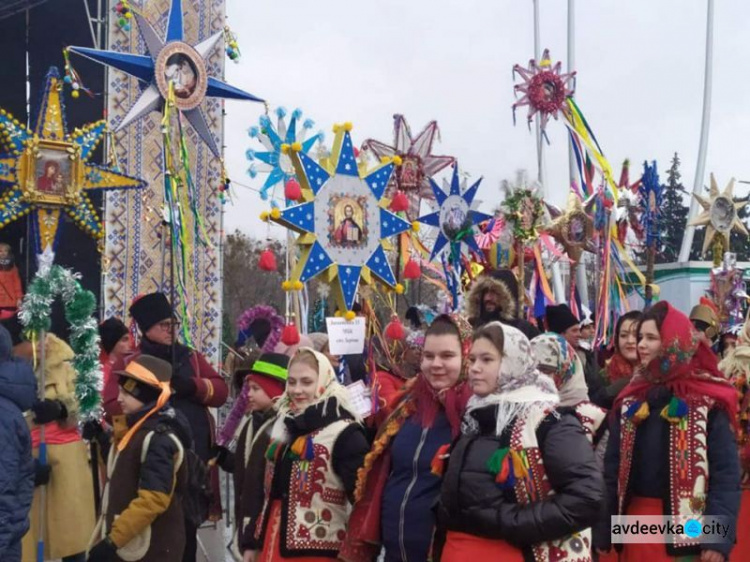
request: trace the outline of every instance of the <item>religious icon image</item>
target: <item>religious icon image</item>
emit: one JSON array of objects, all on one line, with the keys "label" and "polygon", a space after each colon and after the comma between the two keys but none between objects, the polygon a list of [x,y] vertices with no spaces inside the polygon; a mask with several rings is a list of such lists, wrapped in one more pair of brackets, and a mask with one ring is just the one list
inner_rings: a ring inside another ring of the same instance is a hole
[{"label": "religious icon image", "polygon": [[40,193],[54,195],[65,195],[67,185],[71,183],[71,168],[69,160],[66,153],[50,150],[43,149],[39,158],[37,159],[35,168],[36,182],[36,188]]},{"label": "religious icon image", "polygon": [[521,226],[524,230],[528,230],[532,229],[536,221],[535,214],[535,202],[529,197],[525,197],[521,202],[520,206]]},{"label": "religious icon image", "polygon": [[711,207],[710,214],[710,219],[712,224],[717,231],[724,233],[730,231],[735,217],[735,207],[733,202],[729,199],[720,195],[714,201]]},{"label": "religious icon image", "polygon": [[172,82],[174,85],[174,93],[178,98],[187,99],[191,97],[195,91],[197,84],[198,72],[192,61],[184,53],[175,53],[167,59],[165,66],[164,72],[167,83]]},{"label": "religious icon image", "polygon": [[331,243],[340,247],[351,248],[355,248],[360,247],[366,243],[366,231],[364,221],[364,211],[362,207],[355,199],[348,197],[338,198],[332,198],[333,216],[333,229]]},{"label": "religious icon image", "polygon": [[403,160],[402,166],[397,170],[400,175],[400,187],[404,190],[411,190],[416,189],[420,186],[419,169],[419,163],[417,159],[406,155]]},{"label": "religious icon image", "polygon": [[585,242],[585,233],[586,229],[585,224],[583,220],[580,216],[575,216],[571,218],[568,229],[568,238],[571,243],[577,244],[581,244]]},{"label": "religious icon image", "polygon": [[450,196],[441,210],[441,228],[446,238],[450,241],[456,241],[462,232],[471,227],[471,218],[469,212],[469,207],[465,200],[459,196]]}]

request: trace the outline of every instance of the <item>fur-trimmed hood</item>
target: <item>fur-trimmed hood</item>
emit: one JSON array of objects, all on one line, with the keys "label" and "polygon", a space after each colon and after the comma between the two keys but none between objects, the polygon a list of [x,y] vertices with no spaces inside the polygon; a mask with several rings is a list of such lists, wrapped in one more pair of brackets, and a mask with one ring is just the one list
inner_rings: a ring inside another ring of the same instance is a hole
[{"label": "fur-trimmed hood", "polygon": [[473,324],[480,318],[482,307],[482,300],[486,291],[491,291],[497,295],[500,306],[500,316],[503,321],[510,321],[516,318],[518,307],[517,297],[511,291],[506,283],[489,275],[483,275],[475,280],[468,294],[467,303],[467,314],[470,322]]}]

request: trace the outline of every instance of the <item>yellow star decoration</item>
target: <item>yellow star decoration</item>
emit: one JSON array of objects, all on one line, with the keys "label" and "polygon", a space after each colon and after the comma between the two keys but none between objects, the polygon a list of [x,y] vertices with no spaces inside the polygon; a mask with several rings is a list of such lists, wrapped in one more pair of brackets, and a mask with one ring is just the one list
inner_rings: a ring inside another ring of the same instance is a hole
[{"label": "yellow star decoration", "polygon": [[584,209],[582,201],[574,193],[570,193],[568,199],[567,206],[564,211],[548,204],[548,208],[553,219],[552,223],[543,230],[551,236],[562,246],[569,257],[574,262],[579,262],[583,251],[594,251],[592,243],[594,230],[593,219]]},{"label": "yellow star decoration", "polygon": [[721,245],[721,251],[717,254],[717,249],[714,245],[714,258],[720,258],[729,248],[729,235],[734,230],[746,236],[750,234],[739,217],[737,210],[747,205],[747,201],[734,202],[733,195],[735,181],[733,177],[721,194],[715,178],[711,173],[710,178],[710,189],[708,198],[698,194],[693,194],[703,209],[699,215],[688,223],[689,226],[706,226],[704,242],[701,254],[705,255],[709,247],[715,242]]},{"label": "yellow star decoration", "polygon": [[97,213],[88,196],[87,191],[141,188],[145,185],[144,181],[124,174],[112,168],[88,162],[106,132],[106,121],[100,120],[68,134],[65,120],[64,107],[61,97],[63,89],[58,70],[53,67],[48,73],[35,128],[31,131],[4,110],[0,110],[0,184],[4,191],[0,199],[0,228],[33,211],[39,252],[54,245],[60,222],[60,214],[63,209],[81,230],[98,239],[103,238],[104,230]]}]

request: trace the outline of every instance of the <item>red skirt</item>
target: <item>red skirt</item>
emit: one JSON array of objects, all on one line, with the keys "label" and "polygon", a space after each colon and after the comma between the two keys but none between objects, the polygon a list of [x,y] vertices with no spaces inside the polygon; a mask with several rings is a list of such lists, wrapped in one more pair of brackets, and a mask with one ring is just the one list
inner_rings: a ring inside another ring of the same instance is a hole
[{"label": "red skirt", "polygon": [[[622,544],[623,548],[619,556],[619,562],[672,562],[676,561],[687,562],[700,559],[700,555],[673,556],[668,554],[664,543],[651,543],[649,544]],[[625,515],[632,516],[640,515],[649,516],[662,516],[664,511],[662,499],[654,498],[639,497],[635,496],[631,500]]]},{"label": "red skirt", "polygon": [[[281,500],[274,500],[271,504],[267,529],[263,547],[258,558],[256,558],[256,562],[279,562],[291,559],[283,556],[280,552],[281,528]],[[310,557],[307,556],[298,558],[307,562],[336,562],[337,558],[323,557]]]},{"label": "red skirt", "polygon": [[469,560],[496,560],[506,562],[524,562],[524,558],[521,550],[502,540],[493,540],[458,532],[448,531],[440,562],[465,562]]},{"label": "red skirt", "polygon": [[[750,561],[750,535],[746,532],[737,532],[737,541],[731,553],[732,560],[745,561]],[[740,509],[736,528],[738,531],[750,528],[750,490],[743,490],[742,492]]]}]

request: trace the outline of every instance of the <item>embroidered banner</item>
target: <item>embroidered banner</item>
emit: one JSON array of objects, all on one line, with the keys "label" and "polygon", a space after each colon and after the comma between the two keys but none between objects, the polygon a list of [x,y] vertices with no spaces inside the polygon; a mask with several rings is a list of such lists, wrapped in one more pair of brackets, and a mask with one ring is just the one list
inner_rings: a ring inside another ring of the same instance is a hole
[{"label": "embroidered banner", "polygon": [[[138,295],[159,290],[170,294],[171,268],[168,228],[162,224],[164,193],[162,138],[160,127],[161,113],[154,112],[114,135],[118,161],[123,172],[144,179],[149,183],[144,190],[132,193],[112,192],[107,194],[105,214],[106,226],[105,257],[102,268],[105,317],[116,316],[127,320],[129,303]],[[220,180],[220,163],[187,125],[188,147],[191,158],[191,170],[195,183],[200,189],[200,209],[212,248],[196,245],[191,256],[194,275],[187,287],[191,317],[190,327],[194,345],[216,366],[220,356],[221,316],[222,310],[220,240],[222,229],[221,205],[216,188]],[[203,0],[199,2],[184,0],[183,5],[185,42],[195,44],[223,29],[225,18],[225,0]],[[109,70],[107,85],[109,123],[114,129],[139,97],[140,86],[137,80],[115,70]],[[129,31],[123,31],[115,17],[110,19],[108,49],[145,55],[146,49],[134,22]],[[164,33],[170,4],[169,0],[132,0],[131,5],[153,23],[159,33]],[[208,126],[220,147],[224,138],[221,100],[208,99],[203,104]],[[223,77],[224,53],[220,42],[207,60],[207,72],[214,77]]]}]

